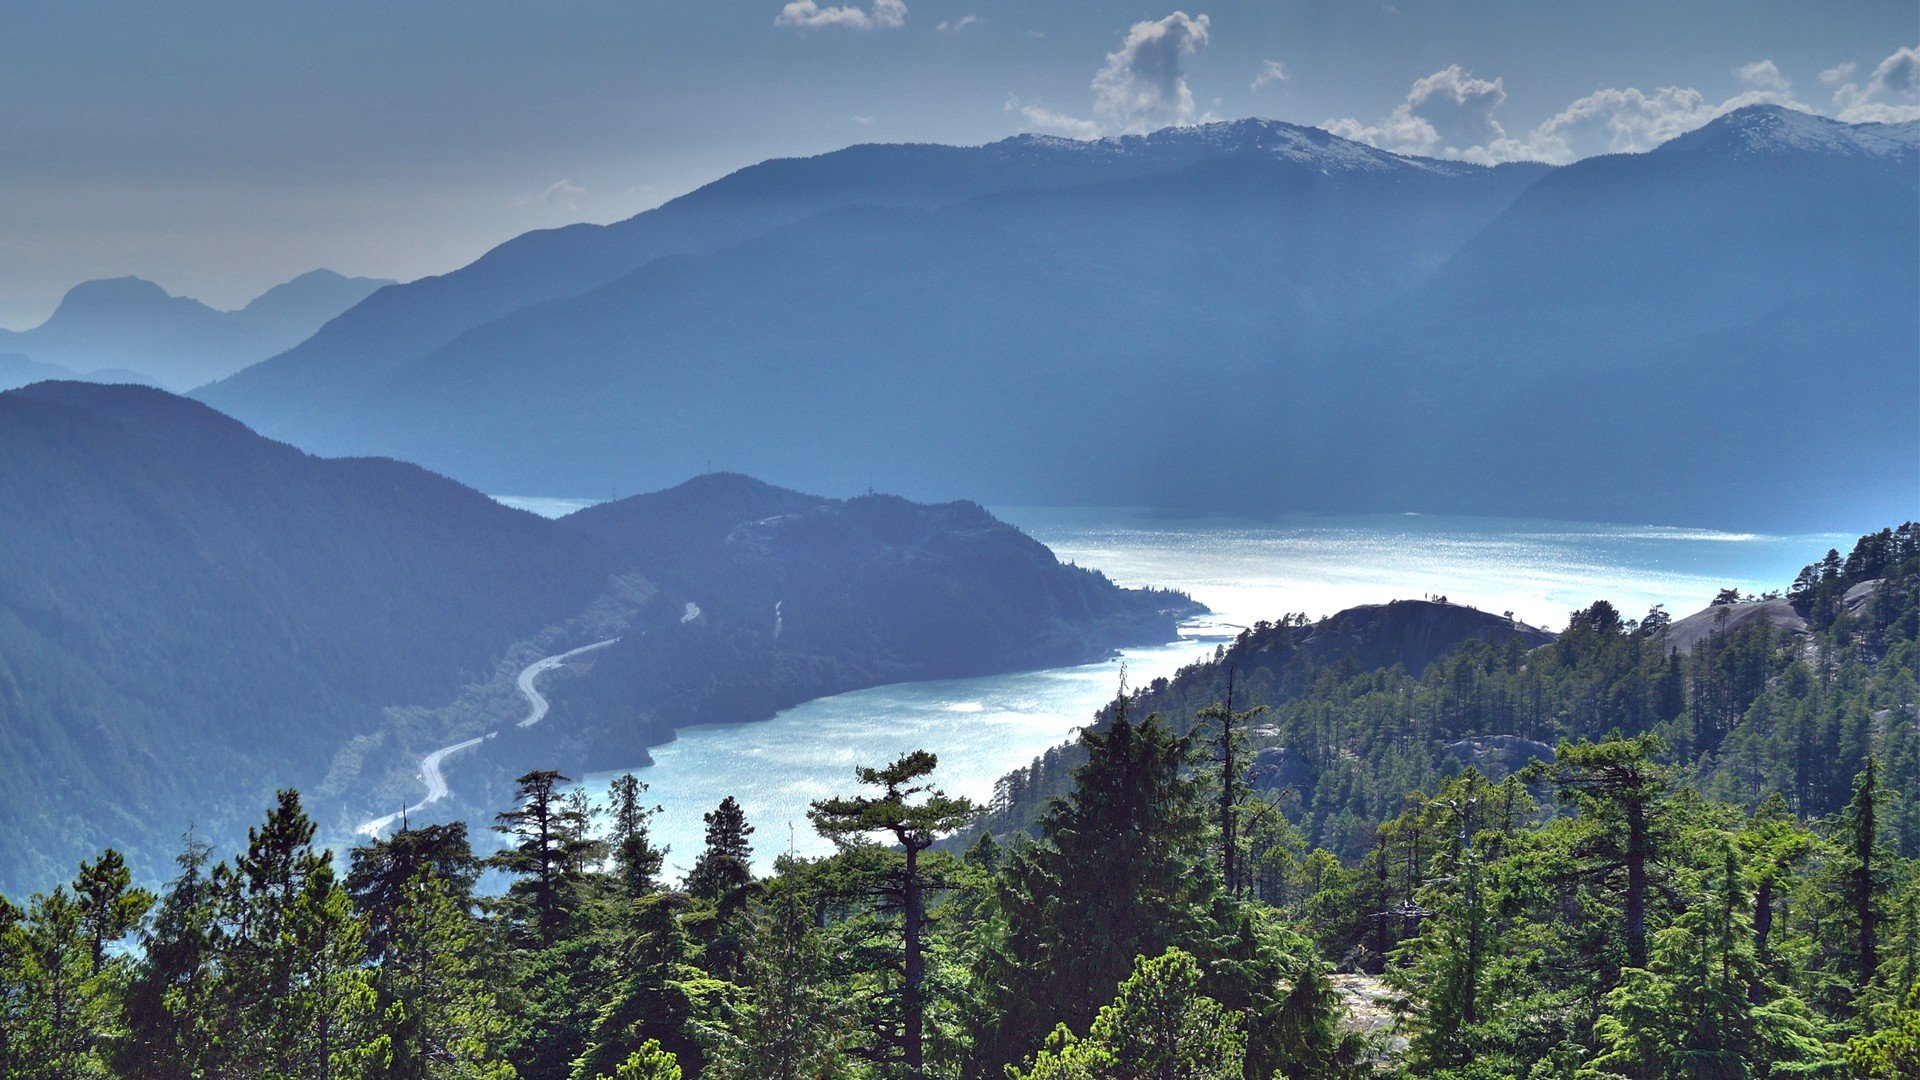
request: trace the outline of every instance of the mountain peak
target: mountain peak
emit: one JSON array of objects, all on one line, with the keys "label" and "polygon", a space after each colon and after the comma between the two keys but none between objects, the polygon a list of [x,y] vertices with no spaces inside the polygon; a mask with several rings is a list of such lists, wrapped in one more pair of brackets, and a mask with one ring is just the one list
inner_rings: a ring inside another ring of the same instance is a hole
[{"label": "mountain peak", "polygon": [[1755,104],[1733,110],[1697,130],[1678,137],[1656,149],[1654,153],[1712,149],[1758,154],[1837,154],[1847,156],[1893,157],[1913,154],[1920,146],[1920,120],[1895,124],[1875,123],[1853,124],[1773,104]]},{"label": "mountain peak", "polygon": [[1164,128],[1145,134],[1131,134],[1083,140],[1029,133],[1004,140],[1002,145],[1044,147],[1120,156],[1248,154],[1265,155],[1313,166],[1327,172],[1376,172],[1405,169],[1453,173],[1479,170],[1482,166],[1401,155],[1344,138],[1322,129],[1271,119],[1254,117]]},{"label": "mountain peak", "polygon": [[204,306],[195,300],[171,295],[155,282],[133,276],[85,281],[73,286],[64,296],[53,317],[56,321],[64,316],[105,312],[119,315],[129,310],[152,309],[181,305]]},{"label": "mountain peak", "polygon": [[315,328],[333,315],[345,310],[380,288],[395,283],[390,280],[345,276],[329,269],[322,268],[306,272],[265,291],[248,303],[242,310],[250,314],[312,322]]}]

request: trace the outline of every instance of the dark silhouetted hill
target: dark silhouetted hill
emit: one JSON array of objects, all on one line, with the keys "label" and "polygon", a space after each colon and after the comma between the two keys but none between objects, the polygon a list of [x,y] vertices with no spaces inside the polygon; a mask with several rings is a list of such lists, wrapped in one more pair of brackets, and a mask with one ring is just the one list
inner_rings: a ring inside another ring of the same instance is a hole
[{"label": "dark silhouetted hill", "polygon": [[69,874],[76,859],[108,842],[129,849],[143,873],[158,874],[189,824],[207,838],[228,840],[277,786],[315,787],[342,742],[380,728],[383,706],[440,702],[493,669],[505,648],[585,604],[601,590],[616,564],[604,545],[411,465],[380,459],[322,460],[263,438],[200,404],[141,387],[51,382],[0,394],[0,820],[0,864],[8,889]]}]

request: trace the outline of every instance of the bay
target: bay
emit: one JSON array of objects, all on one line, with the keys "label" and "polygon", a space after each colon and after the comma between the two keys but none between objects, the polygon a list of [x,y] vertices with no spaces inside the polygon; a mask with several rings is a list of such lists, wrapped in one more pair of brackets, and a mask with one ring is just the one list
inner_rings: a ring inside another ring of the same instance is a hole
[{"label": "bay", "polygon": [[[1723,586],[1754,592],[1784,587],[1801,566],[1851,539],[1851,533],[1781,536],[1693,529],[1409,515],[1261,520],[1175,518],[1140,510],[1007,507],[994,512],[1053,548],[1059,558],[1101,570],[1122,586],[1156,585],[1186,590],[1214,611],[1184,628],[1179,641],[1123,650],[1105,662],[988,677],[890,685],[817,699],[758,723],[693,727],[652,751],[653,764],[634,770],[662,810],[655,820],[656,841],[669,845],[668,872],[676,878],[692,865],[703,844],[703,815],[728,794],[738,798],[755,828],[756,868],[764,872],[779,852],[824,855],[832,846],[812,832],[804,813],[813,799],[855,791],[854,767],[884,764],[902,752],[925,747],[939,755],[938,783],[951,793],[987,800],[997,778],[1071,736],[1117,691],[1123,663],[1130,684],[1139,685],[1201,658],[1244,625],[1296,611],[1317,618],[1357,604],[1436,595],[1557,630],[1570,611],[1604,597],[1632,618],[1661,603],[1677,616],[1702,608]],[[582,779],[594,797],[604,797],[611,771]]]}]

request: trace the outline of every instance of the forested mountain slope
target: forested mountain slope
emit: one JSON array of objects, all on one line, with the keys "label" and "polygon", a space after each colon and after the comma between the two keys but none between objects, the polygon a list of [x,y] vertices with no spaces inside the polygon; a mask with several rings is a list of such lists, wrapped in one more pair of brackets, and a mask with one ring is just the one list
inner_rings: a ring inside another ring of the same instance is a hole
[{"label": "forested mountain slope", "polygon": [[[1030,504],[1151,505],[1243,510],[1444,511],[1794,528],[1864,508],[1894,514],[1911,485],[1884,461],[1821,479],[1811,456],[1768,453],[1775,437],[1807,415],[1839,415],[1874,445],[1913,445],[1920,388],[1920,255],[1920,127],[1846,124],[1771,107],[1751,107],[1646,153],[1493,169],[1397,156],[1294,125],[1247,120],[1088,143],[1026,138],[979,148],[885,147],[755,167],[622,225],[525,237],[452,276],[381,294],[299,349],[206,391],[209,400],[310,447],[396,454],[495,490],[653,489],[712,461],[781,483]],[[1788,508],[1773,493],[1811,485],[1810,502]]]},{"label": "forested mountain slope", "polygon": [[[1861,447],[1912,449],[1920,438],[1920,123],[1850,125],[1769,105],[1742,109],[1643,154],[1603,155],[1557,169],[1533,185],[1413,294],[1330,350],[1331,368],[1360,376],[1329,401],[1330,431],[1372,431],[1328,468],[1356,488],[1394,494],[1393,505],[1422,506],[1428,492],[1449,491],[1451,504],[1468,512],[1524,511],[1583,520],[1773,520],[1792,525],[1835,520],[1866,507],[1888,515],[1907,512],[1914,496],[1911,452],[1890,454],[1837,482],[1817,456],[1776,453],[1778,436],[1813,416],[1846,416],[1848,437]],[[1793,511],[1761,509],[1793,490]]]},{"label": "forested mountain slope", "polygon": [[1196,605],[1180,594],[1119,588],[1095,572],[1061,565],[1046,548],[968,502],[929,507],[882,495],[837,501],[774,488],[738,475],[716,475],[553,522],[513,509],[413,465],[382,459],[320,459],[267,439],[202,405],[144,387],[45,382],[0,395],[0,808],[12,826],[0,839],[0,889],[53,880],[108,836],[149,880],[187,827],[222,845],[236,841],[237,810],[291,784],[311,792],[331,830],[417,799],[416,756],[522,716],[513,675],[546,652],[624,634],[618,645],[596,654],[593,677],[553,687],[554,719],[462,760],[469,787],[449,810],[488,798],[487,778],[535,753],[562,763],[638,764],[679,725],[754,720],[811,697],[890,681],[1014,670],[1095,658],[1122,644],[1166,641]]},{"label": "forested mountain slope", "polygon": [[602,589],[617,563],[605,546],[411,465],[380,459],[322,460],[260,437],[204,406],[142,387],[46,382],[0,395],[0,795],[0,874],[10,884],[47,879],[107,840],[138,852],[169,851],[190,824],[209,838],[231,839],[240,818],[280,785],[315,785],[340,743],[381,725],[381,706],[438,702],[494,666],[506,646],[577,610]]},{"label": "forested mountain slope", "polygon": [[[519,310],[583,294],[659,259],[712,253],[820,213],[844,207],[931,208],[997,192],[1050,190],[1174,171],[1235,150],[1261,136],[1216,125],[1199,135],[1182,129],[1084,143],[1039,136],[1019,136],[981,147],[922,145],[862,145],[811,158],[770,160],[738,171],[661,206],[612,225],[578,225],[526,234],[498,246],[465,268],[380,292],[306,343],[204,392],[205,399],[271,434],[323,451],[364,450],[384,435],[359,416],[359,409],[386,379],[468,331]],[[1396,157],[1345,143],[1354,164],[1385,168]]]},{"label": "forested mountain slope", "polygon": [[813,697],[890,682],[984,674],[1097,660],[1118,646],[1173,640],[1180,620],[1205,609],[1180,593],[1117,587],[1096,571],[1061,564],[1046,547],[972,503],[926,505],[880,494],[841,500],[805,495],[735,474],[709,474],[664,491],[601,504],[562,520],[604,541],[676,602],[692,604],[681,621],[667,620],[614,646],[597,660],[593,680],[572,687],[563,708],[578,716],[594,762],[615,767],[645,760],[644,749],[687,723],[756,720]]},{"label": "forested mountain slope", "polygon": [[[889,147],[753,168],[617,228],[652,231],[696,213],[726,224],[725,242],[660,249],[600,286],[464,327],[432,350],[373,346],[302,358],[360,319],[357,312],[303,348],[206,391],[207,400],[304,445],[395,453],[486,486],[651,489],[709,460],[795,486],[876,486],[913,495],[965,492],[1011,501],[1024,476],[1095,501],[1124,486],[1106,457],[1072,468],[1109,419],[1130,424],[1140,445],[1134,479],[1171,485],[1177,461],[1193,462],[1188,444],[1131,422],[1148,400],[1172,415],[1231,408],[1332,319],[1361,311],[1416,284],[1545,169],[1531,164],[1488,168],[1400,157],[1294,125],[1248,120],[1089,143],[1027,137],[978,148]],[[734,208],[732,191],[745,187],[758,207],[777,190],[816,201],[784,221],[766,221]],[[543,432],[536,452],[505,457],[474,435],[476,415],[498,432]],[[954,177],[921,183],[940,168]]]},{"label": "forested mountain slope", "polygon": [[[1296,616],[1246,630],[1215,658],[1133,691],[1125,710],[1135,717],[1159,712],[1180,732],[1203,727],[1198,712],[1234,686],[1236,707],[1268,709],[1245,726],[1287,817],[1307,842],[1353,860],[1373,848],[1379,823],[1397,814],[1408,791],[1432,792],[1469,764],[1500,775],[1563,739],[1600,739],[1611,733],[1659,735],[1681,777],[1705,793],[1749,808],[1775,792],[1805,818],[1839,811],[1868,756],[1879,756],[1887,786],[1908,793],[1920,788],[1920,526],[1910,524],[1860,538],[1849,558],[1832,551],[1788,588],[1767,598],[1742,598],[1676,622],[1660,608],[1635,621],[1603,600],[1576,612],[1550,643],[1524,633],[1457,634],[1447,649],[1392,647],[1361,655],[1316,647],[1367,608],[1310,623]],[[1081,751],[1064,746],[1005,778],[986,828],[1005,833],[1030,825],[1045,799],[1063,790]],[[1903,856],[1920,855],[1920,800],[1907,800],[1883,819]],[[1400,624],[1430,604],[1400,602]],[[1784,606],[1794,620],[1764,617]]]}]

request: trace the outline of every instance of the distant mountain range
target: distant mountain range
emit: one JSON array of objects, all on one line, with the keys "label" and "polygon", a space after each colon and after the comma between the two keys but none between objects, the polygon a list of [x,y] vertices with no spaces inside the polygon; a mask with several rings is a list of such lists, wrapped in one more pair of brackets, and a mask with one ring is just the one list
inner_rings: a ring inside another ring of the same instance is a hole
[{"label": "distant mountain range", "polygon": [[221,312],[191,298],[172,296],[153,282],[131,277],[84,282],[69,291],[47,323],[26,331],[0,331],[0,390],[47,378],[83,378],[89,381],[145,383],[181,391],[221,378],[300,343],[331,319],[393,282],[315,270],[272,288],[238,310]]},{"label": "distant mountain range", "polygon": [[[417,793],[415,757],[484,723],[494,689],[516,709],[511,674],[539,656],[623,632],[590,677],[547,688],[556,713],[539,729],[499,743],[510,777],[532,759],[571,768],[588,759],[633,766],[683,722],[758,719],[770,705],[914,675],[1002,671],[1101,656],[1116,645],[1169,640],[1190,603],[1175,594],[1120,589],[1093,572],[1061,565],[1045,548],[969,504],[928,507],[882,496],[837,503],[736,477],[704,477],[674,490],[596,508],[573,523],[539,519],[415,466],[384,459],[321,459],[261,437],[201,404],[143,387],[49,381],[0,394],[0,820],[0,891],[20,895],[70,875],[75,860],[109,842],[124,849],[144,876],[159,876],[190,824],[205,839],[230,843],[277,786],[299,785],[326,826],[340,830]],[[484,781],[485,761],[462,762]]]},{"label": "distant mountain range", "polygon": [[[1913,447],[1920,438],[1920,125],[1849,125],[1765,105],[1734,112],[1649,153],[1492,168],[1394,155],[1293,124],[1249,120],[1088,142],[1024,136],[981,147],[871,146],[753,166],[624,223],[528,233],[454,273],[380,291],[295,348],[201,391],[206,401],[310,450],[393,453],[490,489],[570,495],[656,487],[711,460],[786,484],[846,491],[875,484],[916,496],[966,494],[1004,504],[1118,504],[1256,511],[1426,510],[1793,527],[1910,503],[1912,455],[1864,454],[1839,476],[1781,448],[1782,435],[1839,419],[1859,447]],[[1783,507],[1780,491],[1803,491],[1818,470],[1819,491]]]}]

